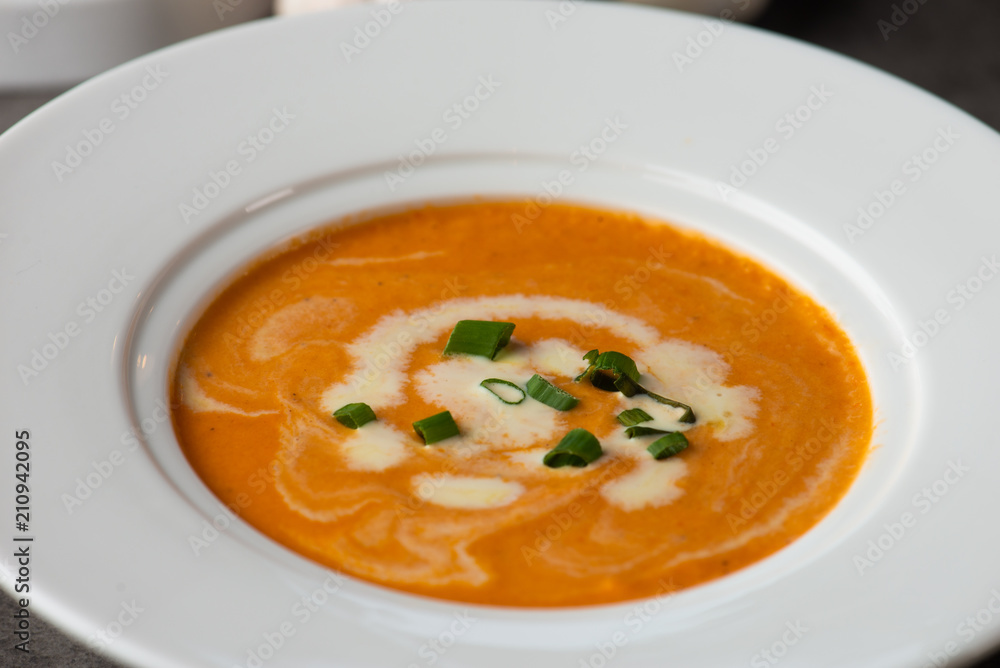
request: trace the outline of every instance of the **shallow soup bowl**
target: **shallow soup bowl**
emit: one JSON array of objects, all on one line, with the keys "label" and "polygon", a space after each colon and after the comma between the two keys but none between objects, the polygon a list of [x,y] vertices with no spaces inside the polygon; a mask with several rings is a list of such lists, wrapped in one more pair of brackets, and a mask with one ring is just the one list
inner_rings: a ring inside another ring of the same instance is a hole
[{"label": "shallow soup bowl", "polygon": [[[133,600],[143,611],[100,647],[125,664],[151,666],[341,665],[605,665],[772,665],[771,656],[787,666],[912,666],[951,646],[966,661],[997,644],[994,630],[956,636],[955,625],[990,603],[997,535],[988,512],[1000,498],[987,476],[1000,462],[991,440],[998,296],[988,286],[1000,233],[988,214],[1000,140],[973,118],[897,80],[819,50],[736,26],[690,67],[675,64],[672,47],[702,29],[701,18],[654,9],[583,4],[553,30],[555,3],[424,3],[405,5],[363,49],[352,44],[355,29],[374,19],[367,6],[234,28],[155,53],[99,76],[36,112],[0,139],[0,162],[12,176],[0,183],[5,219],[0,304],[12,320],[4,344],[5,426],[29,467],[30,519],[16,537],[31,548],[31,591],[16,591],[17,563],[4,561],[4,588],[72,634],[91,640]],[[574,203],[638,213],[698,232],[768,266],[829,310],[854,343],[868,376],[876,419],[872,450],[850,490],[824,519],[793,543],[745,569],[665,597],[574,608],[534,609],[464,604],[415,596],[351,578],[312,562],[262,535],[211,493],[186,460],[171,426],[169,388],[179,347],[210,302],[254,261],[334,220],[475,198]],[[109,106],[155,70],[163,81],[125,120],[112,115]],[[906,182],[887,209],[872,192],[897,177]],[[899,169],[914,154],[920,179]],[[23,503],[7,494],[9,517]]]}]

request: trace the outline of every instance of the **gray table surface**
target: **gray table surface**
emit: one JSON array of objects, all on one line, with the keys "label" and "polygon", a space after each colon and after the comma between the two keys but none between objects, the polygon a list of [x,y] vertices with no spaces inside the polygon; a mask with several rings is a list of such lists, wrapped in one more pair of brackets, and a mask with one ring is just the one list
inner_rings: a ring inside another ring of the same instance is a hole
[{"label": "gray table surface", "polygon": [[[889,19],[897,0],[775,0],[758,22],[759,26],[834,50],[899,76],[949,101],[996,129],[1000,130],[1000,3],[995,0],[910,0],[919,8],[899,29],[884,36],[878,21]],[[89,650],[80,642],[41,620],[34,618],[30,655],[25,656],[11,648],[14,643],[7,624],[15,609],[13,601],[4,594],[0,599],[0,617],[3,621],[0,667],[113,668],[118,664]],[[56,95],[61,91],[0,95],[0,133]],[[1000,668],[1000,653],[975,664],[975,668]]]}]

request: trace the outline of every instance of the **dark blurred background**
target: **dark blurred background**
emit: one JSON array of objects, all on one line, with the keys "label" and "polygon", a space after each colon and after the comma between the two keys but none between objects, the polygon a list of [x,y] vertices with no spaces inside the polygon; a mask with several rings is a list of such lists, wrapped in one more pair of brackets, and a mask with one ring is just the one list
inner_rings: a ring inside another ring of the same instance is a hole
[{"label": "dark blurred background", "polygon": [[[994,0],[883,0],[774,0],[756,21],[755,25],[836,51],[908,80],[955,105],[1000,131],[1000,2]],[[115,668],[117,664],[94,653],[75,640],[36,618],[33,623],[32,651],[29,657],[22,657],[5,645],[0,651],[0,667],[91,668]],[[37,90],[29,92],[0,92],[0,132],[63,91],[59,90]],[[902,5],[919,8],[897,27],[892,21],[893,10]],[[0,596],[0,618],[8,619],[14,612],[13,602],[5,595]],[[995,655],[972,665],[976,668],[1000,668],[1000,647]]]}]

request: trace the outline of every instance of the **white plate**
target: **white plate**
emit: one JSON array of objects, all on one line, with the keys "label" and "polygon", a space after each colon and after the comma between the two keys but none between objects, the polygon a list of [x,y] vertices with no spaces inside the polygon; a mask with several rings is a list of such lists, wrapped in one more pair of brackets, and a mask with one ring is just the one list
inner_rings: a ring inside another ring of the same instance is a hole
[{"label": "white plate", "polygon": [[[241,27],[150,55],[99,77],[43,108],[0,139],[2,226],[0,308],[5,315],[2,384],[5,481],[14,474],[15,430],[31,431],[31,518],[31,552],[30,608],[135,666],[428,666],[600,666],[664,666],[917,666],[950,652],[967,660],[995,645],[1000,635],[996,469],[1000,469],[995,423],[999,281],[991,282],[1000,236],[994,213],[999,136],[960,111],[881,73],[788,40],[694,16],[627,6],[486,2],[367,7]],[[571,176],[562,198],[643,211],[702,231],[767,262],[829,306],[858,345],[870,377],[878,413],[877,447],[847,497],[822,523],[784,551],[733,575],[661,600],[560,611],[494,609],[427,600],[352,580],[330,581],[330,572],[265,539],[240,521],[229,521],[180,455],[162,408],[169,361],[192,318],[240,264],[265,248],[348,211],[476,194],[539,196],[562,169]],[[390,191],[384,174],[420,145],[422,165]],[[443,655],[427,643],[449,640],[456,613],[477,619]],[[226,528],[196,556],[189,542],[212,519]],[[888,198],[880,216],[850,239],[843,227]],[[3,559],[4,588],[13,589],[17,563]],[[895,362],[906,338],[919,344],[910,360]],[[7,492],[0,516],[14,518],[14,497]],[[148,445],[133,445],[131,433],[146,425]],[[326,602],[311,612],[300,599],[314,595]],[[179,205],[204,207],[186,223]],[[580,158],[579,147],[592,143],[595,160]],[[39,375],[21,378],[34,359]],[[732,171],[755,172],[742,184]]]}]

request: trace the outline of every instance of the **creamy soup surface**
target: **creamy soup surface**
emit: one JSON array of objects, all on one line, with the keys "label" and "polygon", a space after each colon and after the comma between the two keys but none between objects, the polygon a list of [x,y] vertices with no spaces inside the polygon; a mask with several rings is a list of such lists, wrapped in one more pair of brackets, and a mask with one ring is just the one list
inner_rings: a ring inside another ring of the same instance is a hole
[{"label": "creamy soup surface", "polygon": [[[873,410],[864,370],[848,338],[823,308],[762,265],[703,237],[629,214],[559,204],[537,210],[526,201],[433,206],[352,223],[339,223],[253,265],[215,300],[192,329],[178,357],[172,390],[174,428],[188,460],[219,499],[266,535],[317,562],[380,585],[444,599],[513,606],[576,606],[646,597],[705,582],[751,564],[789,544],[828,513],[850,486],[871,447]],[[680,422],[683,411],[642,394],[629,397],[574,379],[588,367],[582,356],[590,350],[617,351],[635,359],[643,388],[693,407],[695,423]],[[515,323],[512,338],[496,357],[442,354],[453,328],[460,319]],[[522,387],[536,373],[580,400],[572,410],[559,411],[530,397],[510,406],[479,385],[486,378],[502,378]],[[656,436],[628,438],[616,415],[640,407],[653,419],[643,425],[684,434],[690,447],[659,461],[646,450]],[[544,455],[572,429],[585,428],[599,440],[603,454],[585,467],[543,465]],[[460,434],[426,446],[411,423],[450,410]],[[345,428],[331,414],[345,404],[364,402],[378,418],[356,429]]]}]

